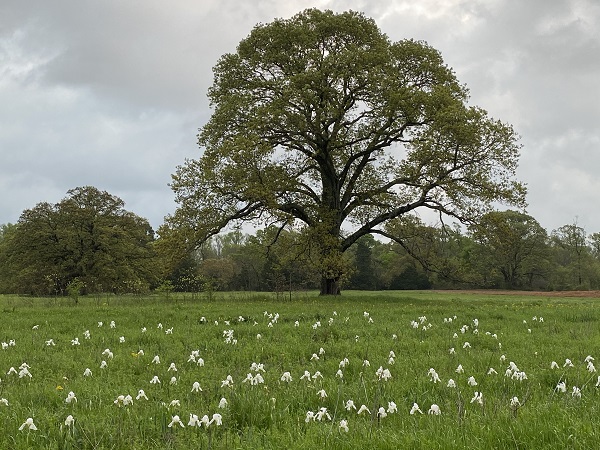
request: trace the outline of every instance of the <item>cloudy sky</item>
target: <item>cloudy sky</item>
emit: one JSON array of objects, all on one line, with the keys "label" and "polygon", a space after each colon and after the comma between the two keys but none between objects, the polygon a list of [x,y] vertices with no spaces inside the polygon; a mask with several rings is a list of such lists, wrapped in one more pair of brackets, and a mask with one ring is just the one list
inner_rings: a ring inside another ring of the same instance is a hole
[{"label": "cloudy sky", "polygon": [[67,190],[88,184],[123,198],[127,209],[147,218],[156,229],[176,206],[168,184],[176,166],[201,154],[196,142],[197,131],[211,115],[205,92],[212,83],[212,68],[222,54],[235,51],[236,44],[248,34],[256,23],[267,23],[277,17],[287,18],[306,8],[364,11],[394,41],[409,38],[424,40],[441,51],[446,62],[471,91],[471,104],[484,108],[494,117],[514,125],[523,145],[518,177],[528,185],[528,212],[549,231],[575,221],[589,233],[600,231],[600,2],[596,0],[253,0],[52,0],[3,1],[0,5],[0,224],[17,221],[22,211],[44,201],[56,203],[66,196]]}]

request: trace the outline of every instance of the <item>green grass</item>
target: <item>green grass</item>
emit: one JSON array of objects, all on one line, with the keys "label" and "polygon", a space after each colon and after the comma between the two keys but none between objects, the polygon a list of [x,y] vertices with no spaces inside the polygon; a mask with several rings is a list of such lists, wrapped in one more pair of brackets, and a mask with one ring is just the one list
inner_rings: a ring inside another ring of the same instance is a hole
[{"label": "green grass", "polygon": [[[596,386],[598,374],[589,371],[586,356],[600,357],[599,299],[422,292],[347,292],[339,298],[322,298],[313,293],[286,295],[237,293],[215,295],[211,300],[190,295],[141,297],[100,296],[81,299],[0,297],[0,392],[9,405],[0,404],[0,449],[137,449],[240,448],[249,449],[382,448],[486,448],[515,449],[538,448],[594,448],[600,440],[600,392]],[[212,416],[222,414],[222,425],[211,424],[208,428],[187,426],[191,414]],[[528,377],[521,381],[504,375],[511,361]],[[307,412],[316,412],[325,407],[329,416],[306,422]],[[364,404],[372,414],[344,409],[350,398],[358,408]],[[132,395],[133,405],[116,406],[117,396]],[[26,362],[33,377],[8,372],[12,366],[17,371]],[[393,401],[399,410],[378,418],[377,409],[388,408]],[[27,418],[33,418],[37,430],[18,430]],[[265,382],[252,385],[243,379],[260,373]],[[379,379],[376,373],[379,367],[390,371],[392,379]],[[194,350],[205,361],[203,366],[188,360]],[[442,415],[426,414],[433,403],[439,405]],[[434,384],[427,373],[433,368],[442,381]],[[471,401],[476,391],[483,393],[483,405]],[[167,426],[177,414],[185,426]],[[408,414],[415,402],[425,414]],[[556,392],[558,382],[566,382],[567,393]],[[250,371],[253,363],[264,365],[264,372]],[[290,383],[281,380],[282,373],[289,371],[293,379]],[[522,406],[512,408],[509,400],[517,396]],[[64,425],[67,415],[75,417],[74,426]],[[73,392],[78,401],[65,403],[68,393]],[[581,398],[571,395],[574,385],[581,390]],[[149,399],[134,399],[142,388]],[[347,420],[348,433],[340,429],[340,420]],[[195,381],[200,383],[202,392],[191,392]],[[229,374],[234,386],[221,386]],[[228,401],[226,408],[218,408],[222,397]],[[234,330],[228,343],[223,333]],[[115,355],[112,359],[103,353],[107,348]],[[574,367],[562,367],[568,357]],[[446,386],[451,377],[457,388]],[[311,380],[300,379],[307,370]],[[467,384],[472,375],[478,385]],[[455,372],[460,363],[465,373]],[[157,354],[161,364],[151,362]],[[150,382],[157,375],[161,384]],[[323,378],[312,378],[318,370]],[[560,366],[551,370],[552,360]],[[87,367],[93,375],[83,376]],[[173,362],[178,371],[168,369]]]}]

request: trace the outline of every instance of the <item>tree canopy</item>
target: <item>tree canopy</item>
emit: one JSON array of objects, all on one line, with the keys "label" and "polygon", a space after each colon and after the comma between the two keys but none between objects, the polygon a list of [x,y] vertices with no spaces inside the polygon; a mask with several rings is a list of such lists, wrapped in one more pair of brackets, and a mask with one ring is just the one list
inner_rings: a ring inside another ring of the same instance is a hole
[{"label": "tree canopy", "polygon": [[490,118],[482,108],[468,106],[468,92],[442,58],[439,52],[424,42],[411,40],[391,42],[374,21],[357,12],[334,13],[310,8],[292,17],[258,25],[239,44],[235,53],[224,55],[214,68],[214,82],[208,93],[214,113],[200,131],[199,144],[205,150],[198,159],[186,161],[173,176],[172,185],[179,207],[166,223],[194,247],[234,222],[253,221],[261,224],[298,227],[306,236],[307,247],[322,276],[322,294],[339,293],[339,281],[346,271],[342,254],[364,235],[377,234],[395,238],[385,224],[423,208],[467,222],[483,215],[497,202],[522,207],[525,203],[525,187],[515,179],[520,147],[512,126]]},{"label": "tree canopy", "polygon": [[133,292],[147,290],[153,282],[153,248],[154,232],[146,220],[124,209],[124,202],[119,198],[96,188],[88,186],[69,190],[66,198],[56,204],[40,203],[22,213],[16,225],[9,228],[2,242],[2,258],[6,268],[10,273],[10,292],[33,294],[64,294],[70,286],[76,286],[82,293],[105,292]]},{"label": "tree canopy", "polygon": [[483,216],[477,223],[470,226],[471,236],[478,245],[475,251],[476,255],[477,267],[482,273],[482,278],[490,280],[495,271],[502,275],[502,284],[494,287],[516,288],[533,285],[534,278],[544,276],[548,258],[547,242],[548,238],[547,233],[534,218],[526,214],[515,211],[493,211]]}]

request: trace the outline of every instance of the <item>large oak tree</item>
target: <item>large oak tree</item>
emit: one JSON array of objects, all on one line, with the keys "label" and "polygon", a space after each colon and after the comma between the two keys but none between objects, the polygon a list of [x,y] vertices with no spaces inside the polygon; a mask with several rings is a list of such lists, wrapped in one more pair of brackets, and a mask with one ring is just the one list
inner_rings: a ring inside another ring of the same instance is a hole
[{"label": "large oak tree", "polygon": [[244,221],[297,226],[303,230],[322,277],[322,294],[336,294],[345,268],[341,254],[366,234],[392,235],[385,229],[386,222],[425,208],[469,222],[488,210],[494,202],[524,206],[525,188],[514,177],[519,155],[518,138],[511,126],[490,118],[484,110],[467,105],[468,93],[437,51],[424,42],[407,40],[392,43],[370,18],[355,12],[334,13],[310,8],[290,18],[257,25],[234,53],[223,55],[214,69],[214,83],[208,94],[215,113],[199,132],[199,145],[205,150],[199,159],[186,161],[173,176],[172,185],[179,207],[167,222],[172,229],[179,230],[189,244],[196,245],[234,222]]}]

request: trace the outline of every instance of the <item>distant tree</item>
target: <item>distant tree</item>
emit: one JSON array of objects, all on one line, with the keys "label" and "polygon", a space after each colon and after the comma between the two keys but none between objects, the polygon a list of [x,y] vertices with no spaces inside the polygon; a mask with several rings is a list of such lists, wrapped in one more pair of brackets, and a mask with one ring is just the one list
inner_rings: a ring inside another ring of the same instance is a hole
[{"label": "distant tree", "polygon": [[[428,279],[439,287],[453,287],[472,286],[477,282],[476,278],[468,264],[466,255],[472,250],[473,244],[471,239],[463,234],[459,226],[452,226],[442,225],[436,226],[424,224],[418,217],[408,215],[389,222],[386,226],[387,234],[394,237],[393,241],[399,246],[394,248],[400,255],[408,255],[416,260],[425,271]],[[414,263],[404,261],[400,267],[404,269]]]},{"label": "distant tree", "polygon": [[21,214],[8,249],[10,264],[14,271],[14,289],[18,293],[55,294],[64,294],[71,283],[76,282],[80,292],[133,292],[148,289],[154,282],[154,255],[152,245],[154,233],[146,220],[124,209],[124,202],[117,197],[93,187],[87,186],[70,190],[67,197],[57,204],[41,203]]},{"label": "distant tree", "polygon": [[7,293],[14,292],[13,287],[14,272],[15,268],[13,267],[9,257],[10,248],[12,244],[12,240],[16,230],[16,225],[8,223],[0,225],[0,293]]},{"label": "distant tree", "polygon": [[321,277],[321,294],[338,294],[347,267],[343,254],[365,234],[381,234],[394,239],[384,228],[386,222],[424,208],[468,222],[489,210],[494,202],[523,206],[526,188],[514,179],[519,153],[517,137],[511,126],[489,118],[485,110],[467,105],[468,93],[436,50],[423,42],[408,40],[392,43],[371,20],[357,12],[336,13],[309,9],[289,19],[259,25],[238,45],[236,53],[223,55],[214,69],[214,83],[208,94],[215,111],[208,123],[201,130],[198,143],[205,148],[201,158],[188,161],[174,173],[172,185],[179,207],[167,221],[170,228],[178,230],[188,246],[198,245],[230,224],[248,221],[298,227],[313,248],[312,259]]},{"label": "distant tree", "polygon": [[194,293],[202,291],[202,281],[199,277],[198,270],[199,269],[200,261],[195,254],[185,254],[185,256],[177,260],[177,264],[173,266],[171,271],[163,272],[166,276],[162,279],[169,282],[173,286],[173,290],[180,292],[189,292]]},{"label": "distant tree", "polygon": [[596,289],[600,288],[600,233],[596,232],[591,234],[587,238],[587,242],[592,258],[590,262],[590,287]]},{"label": "distant tree", "polygon": [[389,289],[392,280],[400,274],[405,266],[414,262],[414,258],[406,253],[399,245],[393,242],[390,242],[381,247],[377,253],[376,257],[378,265],[378,281],[380,289]]},{"label": "distant tree", "polygon": [[236,290],[260,290],[260,277],[259,273],[264,264],[265,254],[266,248],[257,247],[249,235],[243,233],[238,229],[224,234],[214,236],[211,240],[219,243],[220,251],[220,257],[229,259],[233,265],[233,274],[231,278],[228,282],[229,289]]},{"label": "distant tree", "polygon": [[370,290],[376,289],[377,279],[375,272],[375,262],[372,254],[372,250],[375,245],[374,239],[372,235],[366,235],[358,240],[354,248],[353,269],[348,285],[349,289]]},{"label": "distant tree", "polygon": [[[267,246],[258,237],[261,231],[259,229],[256,235],[245,235],[241,238],[237,236],[229,241],[229,245],[225,249],[225,255],[230,258],[235,262],[235,275],[232,284],[234,290],[255,291],[265,290],[265,280],[263,276],[263,269],[265,265]],[[237,234],[239,232],[233,231]]]},{"label": "distant tree", "polygon": [[389,285],[389,289],[396,290],[422,290],[431,289],[432,284],[426,274],[418,270],[414,264],[409,264],[397,275],[393,277]]},{"label": "distant tree", "polygon": [[205,282],[210,284],[210,288],[214,290],[226,290],[229,288],[229,284],[235,275],[235,271],[234,262],[228,258],[221,258],[217,259],[206,259],[201,262],[199,268],[199,272]]},{"label": "distant tree", "polygon": [[594,233],[593,233],[588,236],[588,240],[589,246],[593,256],[598,260],[600,260],[600,232],[596,232]]},{"label": "distant tree", "polygon": [[562,226],[552,232],[551,239],[555,260],[558,266],[556,277],[556,289],[586,289],[591,287],[590,282],[593,277],[591,271],[593,266],[592,251],[588,245],[586,232],[584,228],[580,226],[575,223]]},{"label": "distant tree", "polygon": [[315,277],[314,249],[311,242],[306,240],[304,236],[292,229],[284,229],[271,226],[262,230],[258,230],[255,239],[250,239],[256,255],[262,254],[263,262],[261,273],[262,289],[280,291],[294,289],[312,289],[316,288]]},{"label": "distant tree", "polygon": [[508,210],[490,212],[482,217],[478,222],[471,225],[469,229],[472,238],[478,245],[472,254],[472,265],[481,273],[497,273],[501,275],[501,285],[496,287],[514,288],[533,287],[535,278],[540,278],[547,275],[549,253],[547,232],[532,216],[516,211]]}]

